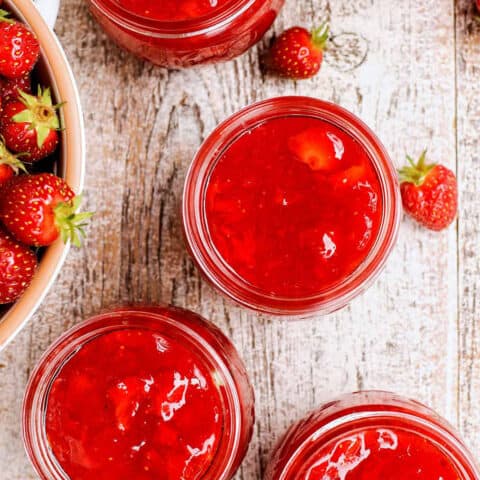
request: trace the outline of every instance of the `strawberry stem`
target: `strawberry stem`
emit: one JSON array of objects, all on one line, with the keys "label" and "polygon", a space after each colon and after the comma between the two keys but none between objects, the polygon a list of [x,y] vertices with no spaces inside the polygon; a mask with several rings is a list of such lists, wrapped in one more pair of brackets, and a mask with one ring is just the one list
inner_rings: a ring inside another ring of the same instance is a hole
[{"label": "strawberry stem", "polygon": [[328,23],[324,22],[317,28],[312,31],[311,39],[313,44],[316,48],[320,50],[324,50],[329,39],[330,35],[330,28]]},{"label": "strawberry stem", "polygon": [[399,179],[401,183],[407,182],[408,183],[412,183],[417,186],[421,186],[425,180],[430,171],[437,165],[435,164],[426,164],[426,158],[427,150],[424,150],[421,155],[417,163],[409,156],[407,154],[407,160],[410,164],[403,167],[398,171],[399,175]]},{"label": "strawberry stem", "polygon": [[49,87],[44,90],[39,86],[37,96],[31,95],[23,91],[19,90],[19,98],[26,108],[19,113],[13,116],[13,120],[18,123],[28,123],[36,132],[38,149],[42,147],[51,130],[60,130],[60,124],[57,111],[63,104],[53,105]]},{"label": "strawberry stem", "polygon": [[82,196],[79,195],[69,202],[61,202],[55,206],[54,211],[56,225],[60,232],[62,240],[66,243],[69,241],[76,247],[80,247],[82,240],[86,235],[84,228],[88,224],[87,220],[91,218],[94,214],[93,212],[76,213],[82,201]]},{"label": "strawberry stem", "polygon": [[[4,140],[0,135],[0,165],[8,165],[13,171],[17,175],[21,171],[25,173],[28,173],[23,163],[19,160],[17,156],[11,153],[7,148],[4,142]],[[21,157],[21,154],[17,155]]]},{"label": "strawberry stem", "polygon": [[3,9],[0,9],[0,22],[4,22],[6,23],[13,24],[16,22],[12,19],[7,17],[11,14],[7,11]]}]

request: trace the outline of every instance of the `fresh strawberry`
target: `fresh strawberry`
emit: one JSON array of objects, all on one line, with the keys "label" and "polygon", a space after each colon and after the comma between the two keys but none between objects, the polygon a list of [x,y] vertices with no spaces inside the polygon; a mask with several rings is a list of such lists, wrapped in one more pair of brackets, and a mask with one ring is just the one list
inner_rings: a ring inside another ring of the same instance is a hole
[{"label": "fresh strawberry", "polygon": [[19,98],[21,90],[26,93],[31,93],[31,79],[29,73],[27,75],[13,79],[0,78],[0,98],[3,104],[5,104],[11,100],[15,100]]},{"label": "fresh strawberry", "polygon": [[291,152],[302,162],[306,164],[313,170],[317,171],[330,172],[342,168],[342,160],[344,152],[344,145],[341,139],[324,127],[315,127],[304,130],[288,139],[288,146]]},{"label": "fresh strawberry", "polygon": [[400,176],[402,200],[405,212],[427,228],[438,231],[448,227],[456,217],[458,202],[458,190],[457,181],[454,173],[442,165],[426,163],[426,151],[424,151],[416,164],[411,158],[407,157],[410,165],[403,167],[399,172]]},{"label": "fresh strawberry", "polygon": [[37,264],[37,259],[34,253],[27,247],[16,241],[2,229],[0,229],[0,304],[6,304],[11,303],[19,298],[29,285],[35,272]]},{"label": "fresh strawberry", "polygon": [[4,105],[0,116],[0,132],[3,136],[7,147],[12,151],[25,154],[24,161],[29,162],[34,162],[46,157],[54,152],[59,142],[59,119],[56,111],[60,105],[53,105],[49,88],[42,90],[39,86],[37,97],[20,91],[20,98],[9,102]]},{"label": "fresh strawberry", "polygon": [[337,189],[350,188],[356,186],[360,182],[364,181],[364,180],[367,175],[367,168],[365,164],[361,163],[352,165],[345,169],[331,175],[330,179],[332,183]]},{"label": "fresh strawberry", "polygon": [[289,29],[284,32],[276,39],[271,47],[267,61],[269,68],[283,76],[294,79],[304,79],[313,77],[318,73],[321,67],[323,59],[323,52],[329,37],[329,27],[324,24],[310,32],[304,28],[298,26]]},{"label": "fresh strawberry", "polygon": [[79,246],[85,234],[83,229],[86,221],[93,213],[75,213],[79,206],[81,198],[76,196],[64,180],[50,173],[42,173],[33,175],[21,175],[13,178],[7,182],[0,192],[0,219],[11,234],[26,245],[37,246],[46,246],[52,244],[60,235],[64,242],[71,241],[75,246]]},{"label": "fresh strawberry", "polygon": [[26,169],[22,162],[14,155],[10,152],[9,152],[1,138],[0,139],[0,185],[2,185],[15,175],[22,171],[27,173]]},{"label": "fresh strawberry", "polygon": [[40,51],[39,43],[35,35],[23,24],[9,18],[9,13],[4,10],[0,10],[0,75],[9,78],[23,77],[32,71],[39,57]]}]

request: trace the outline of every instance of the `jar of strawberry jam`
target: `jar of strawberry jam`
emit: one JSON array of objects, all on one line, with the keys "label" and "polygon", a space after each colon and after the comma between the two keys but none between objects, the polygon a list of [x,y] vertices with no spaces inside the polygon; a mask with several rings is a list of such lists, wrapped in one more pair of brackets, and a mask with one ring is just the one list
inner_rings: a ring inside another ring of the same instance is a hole
[{"label": "jar of strawberry jam", "polygon": [[367,287],[379,273],[395,243],[401,208],[396,172],[384,147],[368,127],[352,114],[336,105],[308,97],[279,97],[254,104],[240,111],[221,124],[202,145],[187,174],[183,198],[183,219],[186,242],[191,255],[207,279],[223,293],[240,304],[259,311],[280,315],[307,315],[315,312],[328,313],[345,305]]},{"label": "jar of strawberry jam", "polygon": [[243,53],[262,38],[275,19],[285,0],[92,0],[88,0],[92,13],[109,36],[121,46],[138,56],[164,67],[184,67],[197,64],[229,60]]},{"label": "jar of strawberry jam", "polygon": [[290,428],[275,449],[267,469],[265,480],[463,480],[480,480],[480,473],[472,456],[451,426],[430,409],[414,401],[387,392],[369,391],[351,394],[326,404],[306,418]]},{"label": "jar of strawberry jam", "polygon": [[251,437],[254,418],[254,397],[244,366],[230,341],[213,325],[192,312],[170,307],[132,308],[128,307],[99,315],[73,328],[53,344],[43,356],[32,375],[26,391],[23,412],[23,431],[27,453],[42,480],[228,480],[233,476],[245,454]]}]

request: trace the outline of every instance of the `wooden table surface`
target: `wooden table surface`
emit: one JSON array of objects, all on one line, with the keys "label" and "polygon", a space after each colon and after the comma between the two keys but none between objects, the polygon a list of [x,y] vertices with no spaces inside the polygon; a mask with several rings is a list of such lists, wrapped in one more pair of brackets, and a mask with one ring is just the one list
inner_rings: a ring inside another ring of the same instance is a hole
[{"label": "wooden table surface", "polygon": [[[36,478],[23,451],[20,424],[21,403],[29,372],[48,345],[69,327],[105,307],[128,301],[165,302],[193,309],[220,325],[231,337],[244,358],[257,394],[257,421],[250,450],[235,480],[261,480],[272,444],[291,422],[334,395],[358,389],[389,389],[427,402],[457,426],[476,456],[480,457],[480,331],[478,313],[480,222],[480,81],[480,25],[474,21],[473,0],[286,0],[286,7],[263,42],[240,58],[229,63],[181,71],[167,71],[136,60],[113,45],[89,16],[84,0],[63,0],[57,30],[77,77],[85,113],[87,140],[86,208],[97,212],[84,249],[72,251],[55,285],[33,320],[0,356],[0,479],[23,480]],[[417,155],[428,146],[430,158],[444,162],[457,171],[460,184],[460,209],[458,223],[444,233],[431,233],[403,219],[397,246],[380,278],[368,292],[334,315],[293,323],[251,313],[226,302],[201,279],[182,243],[178,209],[185,172],[198,146],[221,120],[253,101],[284,94],[309,95],[336,102],[356,113],[376,131],[399,166],[407,153]],[[261,75],[257,59],[272,35],[291,25],[330,20],[334,37],[323,71],[316,79],[296,83]]]}]

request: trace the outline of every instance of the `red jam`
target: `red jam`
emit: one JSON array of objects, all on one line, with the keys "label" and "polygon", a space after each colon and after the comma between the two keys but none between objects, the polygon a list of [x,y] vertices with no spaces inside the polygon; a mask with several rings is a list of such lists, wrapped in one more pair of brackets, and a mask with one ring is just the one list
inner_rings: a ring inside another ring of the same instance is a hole
[{"label": "red jam", "polygon": [[182,206],[184,235],[189,252],[206,278],[225,295],[243,305],[258,311],[279,315],[302,316],[317,313],[329,313],[343,307],[364,290],[379,274],[395,243],[401,212],[401,202],[396,171],[380,141],[357,117],[337,105],[312,98],[291,96],[274,98],[255,103],[237,112],[218,126],[199,148],[186,176]]},{"label": "red jam", "polygon": [[229,60],[243,53],[260,40],[274,21],[285,0],[88,0],[92,13],[109,36],[121,46],[139,57],[164,67],[174,68]]},{"label": "red jam", "polygon": [[198,18],[203,16],[210,15],[218,9],[228,3],[232,3],[232,0],[138,0],[114,0],[124,9],[136,15],[152,19],[164,21],[178,21]]},{"label": "red jam", "polygon": [[211,175],[206,196],[206,216],[210,233],[216,248],[227,264],[241,277],[256,288],[277,296],[304,297],[317,294],[343,281],[364,261],[377,237],[382,215],[382,197],[380,184],[375,168],[363,147],[350,136],[332,124],[310,117],[293,116],[269,120],[244,133],[222,153]]},{"label": "red jam", "polygon": [[254,419],[254,403],[253,392],[242,362],[230,341],[212,324],[191,312],[171,307],[128,307],[97,316],[80,324],[65,334],[49,348],[33,372],[25,395],[23,422],[25,446],[41,480],[199,480],[232,478],[244,457],[251,437]]},{"label": "red jam", "polygon": [[436,445],[425,440],[425,438],[413,432],[392,428],[375,428],[352,433],[339,439],[320,449],[315,459],[298,474],[298,480],[438,480],[460,480],[459,472],[444,453]]},{"label": "red jam", "polygon": [[267,468],[265,480],[480,480],[480,473],[471,454],[448,423],[428,408],[416,402],[387,392],[367,391],[343,396],[322,406],[307,417],[291,427],[276,447]]},{"label": "red jam", "polygon": [[202,478],[216,452],[223,428],[222,402],[211,371],[207,370],[199,358],[179,343],[153,333],[136,329],[128,329],[102,335],[83,346],[63,367],[53,384],[48,403],[46,429],[52,451],[69,477],[76,480],[103,479],[158,479],[173,480]]}]

